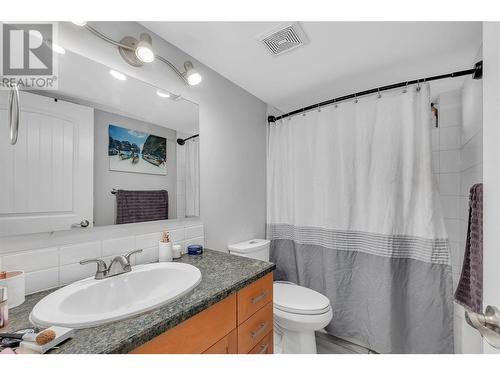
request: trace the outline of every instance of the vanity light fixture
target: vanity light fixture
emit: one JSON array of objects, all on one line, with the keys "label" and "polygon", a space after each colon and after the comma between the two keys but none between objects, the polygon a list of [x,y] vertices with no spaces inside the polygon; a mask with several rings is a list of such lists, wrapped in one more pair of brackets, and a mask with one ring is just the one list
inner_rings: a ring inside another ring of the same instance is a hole
[{"label": "vanity light fixture", "polygon": [[119,80],[124,81],[127,79],[126,75],[125,75],[122,73],[114,70],[110,70],[110,74],[115,78]]},{"label": "vanity light fixture", "polygon": [[148,63],[154,61],[155,57],[152,47],[152,39],[150,35],[146,33],[142,33],[140,36],[139,41],[135,50],[136,57],[143,62]]},{"label": "vanity light fixture", "polygon": [[179,71],[175,65],[165,58],[154,53],[152,46],[152,39],[150,35],[146,33],[142,33],[138,39],[127,35],[118,42],[107,36],[88,24],[87,22],[72,22],[75,24],[83,27],[104,41],[117,47],[123,59],[129,64],[135,67],[140,67],[144,65],[144,63],[151,63],[156,59],[164,63],[171,68],[184,83],[190,86],[198,85],[202,80],[202,76],[194,67],[191,61],[186,61],[184,64],[184,72]]},{"label": "vanity light fixture", "polygon": [[74,24],[81,27],[85,26],[88,23],[85,21],[70,21]]},{"label": "vanity light fixture", "polygon": [[193,86],[197,85],[202,81],[202,77],[200,73],[194,68],[193,64],[189,61],[188,61],[184,63],[185,72],[184,74],[189,84],[189,85]]},{"label": "vanity light fixture", "polygon": [[163,91],[161,90],[157,90],[157,92],[156,92],[159,97],[164,98],[170,98],[171,96],[172,95],[168,92]]}]

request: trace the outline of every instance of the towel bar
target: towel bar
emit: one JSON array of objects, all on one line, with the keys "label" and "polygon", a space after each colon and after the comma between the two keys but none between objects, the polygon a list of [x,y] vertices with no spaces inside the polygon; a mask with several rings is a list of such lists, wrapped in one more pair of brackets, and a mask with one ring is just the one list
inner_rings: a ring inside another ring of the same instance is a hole
[{"label": "towel bar", "polygon": [[10,144],[14,145],[17,143],[19,123],[20,112],[19,103],[19,90],[16,84],[11,88],[9,95],[9,115],[10,137]]},{"label": "towel bar", "polygon": [[496,348],[500,348],[500,310],[493,306],[487,306],[484,314],[478,314],[473,312],[465,311],[465,318],[468,324],[479,331],[481,335],[491,346]]}]

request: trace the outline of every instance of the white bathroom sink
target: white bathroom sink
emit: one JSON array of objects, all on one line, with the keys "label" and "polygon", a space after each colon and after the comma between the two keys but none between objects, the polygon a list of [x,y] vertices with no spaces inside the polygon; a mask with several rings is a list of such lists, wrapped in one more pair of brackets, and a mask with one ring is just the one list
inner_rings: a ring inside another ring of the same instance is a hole
[{"label": "white bathroom sink", "polygon": [[188,264],[168,262],[170,263],[159,263],[136,266],[130,272],[100,280],[96,280],[92,277],[79,281],[57,290],[44,298],[37,303],[30,314],[30,319],[33,324],[43,327],[54,325],[75,328],[91,327],[127,318],[151,310],[186,294],[199,284],[201,280],[201,273],[198,268]]}]

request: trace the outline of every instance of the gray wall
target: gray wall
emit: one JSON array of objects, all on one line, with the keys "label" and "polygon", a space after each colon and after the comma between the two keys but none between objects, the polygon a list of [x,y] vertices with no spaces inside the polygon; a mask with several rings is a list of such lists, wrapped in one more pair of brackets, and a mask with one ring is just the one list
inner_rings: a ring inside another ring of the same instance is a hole
[{"label": "gray wall", "polygon": [[[94,115],[94,216],[95,226],[115,224],[116,212],[115,196],[110,193],[111,189],[140,190],[167,190],[169,195],[169,219],[176,218],[176,190],[177,180],[176,171],[177,167],[176,158],[176,131],[168,128],[144,122],[104,111],[95,110]],[[167,175],[157,175],[110,171],[108,153],[108,124],[111,124],[160,136],[167,139]]]},{"label": "gray wall", "polygon": [[[205,247],[226,251],[228,244],[265,235],[266,205],[266,104],[257,98],[169,43],[152,33],[155,52],[167,58],[178,67],[182,67],[184,61],[191,60],[203,76],[203,81],[199,86],[191,88],[185,86],[177,76],[166,66],[158,61],[141,68],[134,68],[123,62],[116,48],[103,42],[87,31],[70,23],[62,22],[59,28],[59,41],[63,47],[154,85],[171,91],[199,104],[200,128],[200,161],[201,217],[205,226]],[[119,40],[126,35],[138,36],[141,32],[148,31],[143,26],[133,22],[94,22],[91,24],[114,39]]]}]

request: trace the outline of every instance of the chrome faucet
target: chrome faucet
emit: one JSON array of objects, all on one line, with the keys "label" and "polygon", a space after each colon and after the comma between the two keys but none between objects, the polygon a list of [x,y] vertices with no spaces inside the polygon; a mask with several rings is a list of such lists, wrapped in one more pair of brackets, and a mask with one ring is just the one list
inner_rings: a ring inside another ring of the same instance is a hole
[{"label": "chrome faucet", "polygon": [[[108,267],[105,262],[101,259],[88,259],[80,261],[80,264],[83,265],[91,263],[97,263],[97,270],[95,274],[95,279],[98,280],[104,279],[110,277],[129,272],[132,270],[130,262],[130,257],[134,254],[142,252],[142,249],[138,249],[130,252],[124,255],[120,255],[113,258]],[[115,271],[116,267],[112,267],[116,264],[119,264],[120,268]]]}]

